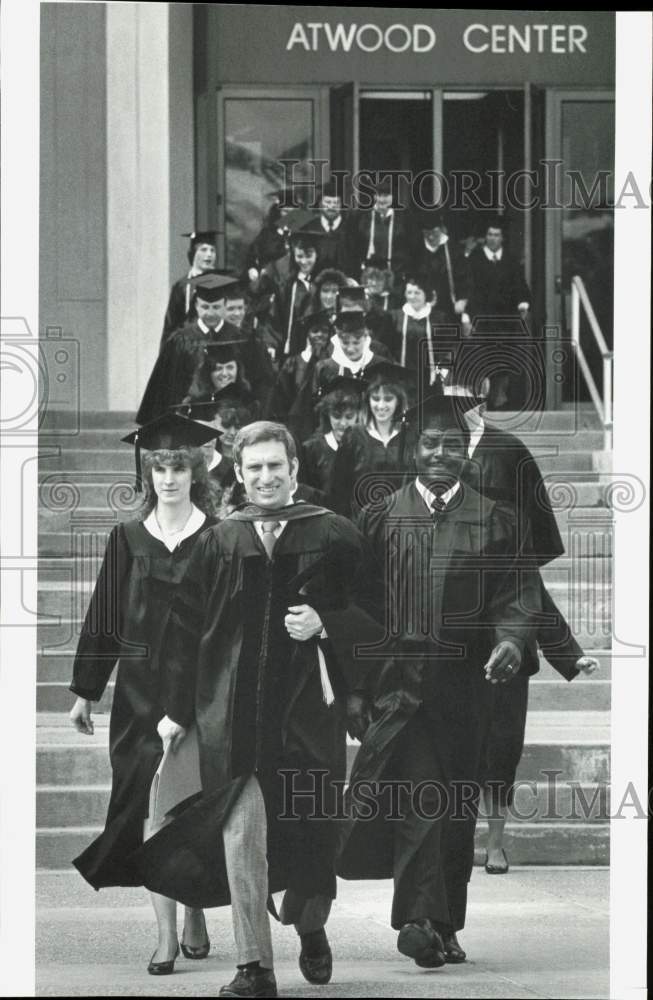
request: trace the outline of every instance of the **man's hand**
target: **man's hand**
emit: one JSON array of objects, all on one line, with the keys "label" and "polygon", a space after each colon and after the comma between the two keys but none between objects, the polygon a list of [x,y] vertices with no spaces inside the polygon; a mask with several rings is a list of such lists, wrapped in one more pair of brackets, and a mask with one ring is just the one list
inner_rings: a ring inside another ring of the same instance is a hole
[{"label": "man's hand", "polygon": [[467,305],[467,299],[460,299],[455,302],[454,308],[456,315],[461,315],[465,312]]},{"label": "man's hand", "polygon": [[518,646],[508,639],[499,643],[493,650],[484,668],[487,680],[494,684],[507,682],[520,670],[522,656]]},{"label": "man's hand", "polygon": [[289,614],[285,617],[284,622],[287,631],[290,637],[297,641],[306,641],[322,631],[323,624],[321,619],[315,610],[308,605],[302,605],[288,607]]},{"label": "man's hand", "polygon": [[599,661],[593,657],[584,655],[578,659],[575,665],[577,670],[584,674],[589,676],[599,669]]},{"label": "man's hand", "polygon": [[91,717],[91,701],[78,697],[69,715],[71,721],[76,730],[86,735],[94,735],[94,724]]},{"label": "man's hand", "polygon": [[371,721],[370,707],[365,696],[355,693],[348,694],[346,710],[347,716],[347,730],[350,736],[355,739],[362,740]]},{"label": "man's hand", "polygon": [[164,716],[159,722],[157,726],[158,733],[164,745],[164,749],[170,742],[172,753],[176,752],[180,744],[186,736],[187,730],[183,727],[169,718],[168,716]]}]

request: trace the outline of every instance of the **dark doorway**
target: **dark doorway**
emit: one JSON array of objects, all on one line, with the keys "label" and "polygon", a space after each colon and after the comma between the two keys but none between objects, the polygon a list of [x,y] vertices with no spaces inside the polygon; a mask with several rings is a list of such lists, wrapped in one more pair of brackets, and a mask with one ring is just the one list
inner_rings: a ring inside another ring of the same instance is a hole
[{"label": "dark doorway", "polygon": [[408,171],[414,176],[433,169],[433,127],[431,94],[427,92],[379,93],[363,91],[360,96],[360,133],[359,161],[361,170],[382,171]]}]

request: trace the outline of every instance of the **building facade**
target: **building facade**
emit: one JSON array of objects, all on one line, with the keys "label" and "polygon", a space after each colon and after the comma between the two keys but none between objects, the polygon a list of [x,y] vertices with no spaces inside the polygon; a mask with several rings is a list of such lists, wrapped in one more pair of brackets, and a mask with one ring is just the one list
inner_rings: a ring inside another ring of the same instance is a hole
[{"label": "building facade", "polygon": [[611,12],[438,10],[394,8],[152,3],[87,4],[42,4],[41,33],[41,336],[52,328],[80,341],[81,408],[135,410],[156,354],[170,284],[187,268],[182,231],[208,226],[219,229],[221,265],[238,266],[264,215],[270,191],[289,178],[298,184],[299,198],[312,202],[317,184],[337,170],[350,194],[364,171],[382,170],[400,173],[405,195],[444,208],[454,240],[471,238],[490,207],[505,218],[511,247],[521,257],[533,291],[533,321],[547,356],[547,405],[552,409],[573,396],[566,343],[571,276],[582,277],[607,342],[612,336],[612,178],[614,159],[614,16]]}]

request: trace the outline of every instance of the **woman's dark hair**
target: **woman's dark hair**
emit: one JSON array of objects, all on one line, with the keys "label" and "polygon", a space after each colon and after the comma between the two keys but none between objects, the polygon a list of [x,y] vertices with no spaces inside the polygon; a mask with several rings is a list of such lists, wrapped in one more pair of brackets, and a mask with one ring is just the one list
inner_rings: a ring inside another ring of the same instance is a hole
[{"label": "woman's dark hair", "polygon": [[[216,362],[209,357],[211,356],[206,356],[195,376],[189,394],[192,400],[210,399],[217,390],[211,379],[211,375],[215,368],[220,362]],[[237,365],[237,372],[234,386],[242,389],[247,393],[251,392],[251,387],[248,381],[243,374],[243,365],[239,358],[233,358]]]},{"label": "woman's dark hair", "polygon": [[208,517],[216,516],[219,507],[220,495],[219,491],[209,476],[204,451],[200,448],[181,447],[173,450],[142,451],[142,477],[144,492],[142,505],[138,513],[141,520],[146,519],[159,501],[152,482],[152,468],[156,465],[182,465],[191,469],[192,481],[190,496],[191,502]]},{"label": "woman's dark hair", "polygon": [[427,301],[430,301],[433,297],[435,293],[435,287],[433,281],[429,276],[417,274],[407,274],[404,280],[405,286],[412,284],[421,289],[424,293]]},{"label": "woman's dark hair", "polygon": [[347,278],[343,271],[333,268],[325,268],[315,279],[314,285],[318,295],[324,285],[334,285],[341,289],[348,286]]},{"label": "woman's dark hair", "polygon": [[370,405],[370,399],[372,394],[381,389],[397,398],[397,405],[393,417],[393,423],[399,422],[408,407],[408,398],[406,390],[403,384],[398,381],[392,381],[382,375],[377,375],[371,379],[366,389],[364,399],[366,423],[374,420]]},{"label": "woman's dark hair", "polygon": [[319,430],[324,434],[331,432],[330,416],[340,416],[349,409],[360,413],[360,395],[343,389],[338,389],[328,394],[316,407],[315,412],[319,419]]}]

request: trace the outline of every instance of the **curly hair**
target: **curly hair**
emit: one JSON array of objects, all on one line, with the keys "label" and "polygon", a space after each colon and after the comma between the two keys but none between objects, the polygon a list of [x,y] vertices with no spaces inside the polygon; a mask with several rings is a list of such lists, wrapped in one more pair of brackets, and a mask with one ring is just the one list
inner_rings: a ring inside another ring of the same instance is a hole
[{"label": "curly hair", "polygon": [[158,501],[152,478],[152,469],[154,465],[181,465],[192,470],[192,482],[190,496],[191,502],[208,517],[216,517],[219,508],[220,491],[210,478],[204,453],[201,448],[184,447],[172,450],[142,451],[142,475],[144,487],[143,503],[138,513],[140,520],[145,520],[156,506]]},{"label": "curly hair", "polygon": [[327,394],[324,399],[319,402],[315,408],[315,412],[319,419],[319,429],[325,434],[331,432],[330,415],[338,417],[348,410],[353,410],[359,413],[361,401],[358,393],[338,389]]},{"label": "curly hair", "polygon": [[337,286],[340,289],[347,287],[348,283],[346,275],[340,270],[333,268],[326,268],[317,275],[314,286],[318,294],[325,284]]}]

